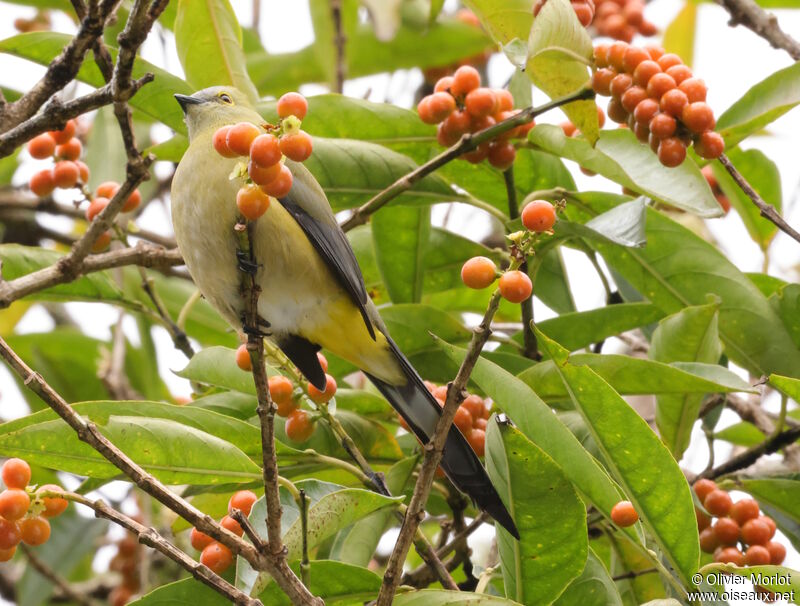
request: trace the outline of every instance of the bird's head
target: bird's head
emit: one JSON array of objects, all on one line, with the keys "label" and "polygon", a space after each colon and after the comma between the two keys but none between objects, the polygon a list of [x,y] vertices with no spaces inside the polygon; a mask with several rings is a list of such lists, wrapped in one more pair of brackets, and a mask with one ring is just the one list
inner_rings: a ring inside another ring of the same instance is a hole
[{"label": "bird's head", "polygon": [[174,95],[183,110],[190,140],[199,133],[208,129],[213,129],[243,121],[252,122],[257,124],[264,121],[253,108],[247,96],[236,88],[229,86],[216,86],[197,91],[190,96],[179,94]]}]

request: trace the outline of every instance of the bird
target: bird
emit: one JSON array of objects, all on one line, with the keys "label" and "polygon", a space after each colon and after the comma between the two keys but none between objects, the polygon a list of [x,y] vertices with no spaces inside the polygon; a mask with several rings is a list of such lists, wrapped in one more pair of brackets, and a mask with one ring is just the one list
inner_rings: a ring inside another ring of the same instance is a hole
[{"label": "bird", "polygon": [[[259,317],[268,327],[267,336],[280,348],[312,385],[324,392],[327,380],[316,353],[323,348],[360,368],[404,420],[422,444],[429,442],[442,410],[416,370],[393,341],[373,301],[369,298],[356,257],[332,210],[323,189],[304,165],[287,159],[285,163],[294,177],[291,189],[286,196],[272,200],[268,210],[254,222],[251,243],[258,266],[255,279],[261,290],[257,308]],[[188,95],[174,94],[183,111],[190,145],[175,170],[171,187],[171,211],[176,240],[188,270],[201,294],[234,329],[241,330],[244,304],[240,289],[240,271],[237,259],[238,241],[233,228],[239,217],[235,202],[240,180],[230,178],[238,159],[220,157],[212,146],[213,135],[219,128],[246,121],[261,127],[265,122],[244,93],[230,86],[214,86]],[[479,459],[457,426],[451,425],[440,465],[453,484],[518,540],[518,530]]]}]

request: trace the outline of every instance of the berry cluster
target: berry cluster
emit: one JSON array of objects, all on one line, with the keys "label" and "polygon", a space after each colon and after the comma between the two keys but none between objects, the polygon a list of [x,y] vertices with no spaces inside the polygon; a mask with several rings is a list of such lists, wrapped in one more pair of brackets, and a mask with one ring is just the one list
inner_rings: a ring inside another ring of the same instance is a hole
[{"label": "berry cluster", "polygon": [[706,165],[702,170],[702,173],[709,185],[718,203],[726,215],[730,211],[731,205],[730,201],[726,195],[722,191],[714,175],[710,165]]},{"label": "berry cluster", "polygon": [[[209,536],[193,527],[190,536],[190,542],[193,548],[201,552],[200,562],[217,574],[221,574],[230,567],[233,562],[233,554],[226,546],[214,540]],[[258,498],[256,494],[248,490],[244,490],[233,493],[228,504],[228,514],[219,521],[221,526],[240,537],[244,534],[240,524],[230,515],[235,509],[241,511],[245,516],[249,516],[253,506]]]},{"label": "berry cluster", "polygon": [[[311,412],[299,408],[300,400],[303,396],[302,390],[295,391],[295,387],[290,379],[282,375],[276,375],[268,378],[268,386],[271,398],[276,406],[278,416],[286,418],[285,430],[288,438],[295,442],[304,442],[310,438],[315,428],[315,420]],[[317,353],[318,359],[323,370],[326,374],[326,390],[321,391],[311,384],[307,384],[307,395],[315,404],[325,404],[336,394],[337,384],[333,376],[327,374],[328,362],[324,355]],[[247,347],[243,344],[236,350],[236,362],[241,369],[248,372],[252,371],[252,364]]]},{"label": "berry cluster", "polygon": [[[757,501],[750,499],[743,499],[734,503],[727,492],[718,488],[714,481],[706,479],[696,481],[693,488],[705,511],[696,510],[701,549],[707,553],[713,553],[715,562],[730,563],[738,566],[777,565],[782,563],[786,555],[786,549],[783,544],[772,540],[776,531],[775,522],[769,517],[761,514]],[[712,523],[712,516],[718,518]]]},{"label": "berry cluster", "polygon": [[[428,86],[433,86],[437,80],[452,74],[461,66],[469,65],[474,67],[483,66],[487,63],[492,53],[489,49],[483,52],[473,56],[467,57],[451,65],[432,67],[423,69],[423,74],[425,82]],[[482,28],[480,21],[476,15],[469,9],[463,8],[457,11],[455,15],[457,20],[467,25],[477,28]]]},{"label": "berry cluster", "polygon": [[[475,289],[484,289],[491,285],[497,277],[499,272],[494,262],[487,257],[480,256],[469,259],[462,267],[461,274],[462,281],[467,287]],[[543,200],[533,200],[524,207],[521,217],[523,224],[529,232],[538,234],[549,232],[555,223],[556,219],[556,209],[550,202]],[[532,293],[532,282],[526,273],[516,270],[509,270],[501,273],[498,283],[498,288],[502,297],[513,303],[520,303],[530,297]]]},{"label": "berry cluster", "polygon": [[644,36],[653,36],[658,32],[655,25],[644,18],[644,0],[596,0],[596,9],[593,24],[599,35],[609,37],[630,43],[637,32]]},{"label": "berry cluster", "polygon": [[[478,456],[483,457],[485,450],[485,433],[488,420],[491,414],[490,403],[476,394],[469,394],[460,405],[456,412],[453,423],[462,433]],[[443,407],[447,396],[448,386],[425,381],[425,385],[440,405]],[[401,426],[408,431],[411,431],[405,420],[400,415],[399,419]]]},{"label": "berry cluster", "polygon": [[[571,4],[579,21],[584,27],[588,27],[592,22],[595,16],[595,0],[571,0]],[[536,17],[547,2],[547,0],[538,0],[534,6],[533,11],[534,18]]]},{"label": "berry cluster", "polygon": [[121,583],[113,589],[109,596],[109,603],[113,606],[125,606],[141,589],[141,581],[139,571],[140,556],[141,546],[133,533],[126,533],[126,535],[116,543],[117,552],[109,563],[109,569],[120,574],[122,578]]},{"label": "berry cluster", "polygon": [[0,475],[6,488],[0,495],[0,562],[9,561],[13,556],[20,541],[31,546],[41,545],[49,539],[51,531],[48,519],[60,515],[68,507],[68,501],[62,498],[38,496],[40,491],[62,491],[57,485],[45,485],[36,489],[29,485],[31,477],[31,469],[26,461],[17,458],[7,459],[0,471]]},{"label": "berry cluster", "polygon": [[[98,186],[85,212],[86,219],[91,222],[103,211],[120,188],[120,184],[114,181],[107,181]],[[141,194],[137,188],[130,195],[124,203],[121,209],[123,213],[130,212],[136,209],[141,203]],[[98,237],[92,247],[93,252],[98,252],[104,250],[110,243],[112,236],[111,231],[106,231]]]},{"label": "berry cluster", "polygon": [[611,520],[617,525],[621,527],[627,527],[631,526],[637,522],[639,518],[638,514],[630,501],[625,500],[615,504],[611,511]]},{"label": "berry cluster", "polygon": [[222,157],[231,158],[244,156],[249,158],[247,165],[241,164],[240,176],[246,177],[246,182],[237,193],[236,203],[241,214],[248,220],[256,220],[266,212],[270,203],[270,196],[279,198],[287,195],[292,187],[293,179],[292,173],[282,161],[283,156],[298,162],[304,161],[312,154],[312,139],[306,132],[300,129],[301,121],[306,115],[308,107],[306,99],[298,93],[291,92],[282,96],[277,103],[277,111],[281,120],[278,126],[266,124],[264,129],[246,121],[218,129],[213,136],[213,147]]},{"label": "berry cluster", "polygon": [[695,150],[701,158],[716,159],[725,150],[722,136],[713,131],[716,121],[711,107],[705,102],[707,90],[705,83],[692,75],[691,69],[682,63],[680,57],[656,47],[643,48],[631,46],[624,42],[616,42],[611,45],[598,45],[594,52],[597,69],[592,78],[592,87],[598,95],[612,96],[607,111],[609,118],[618,123],[628,125],[640,141],[648,143],[664,166],[676,167],[685,159],[687,146],[693,141]]},{"label": "berry cluster", "polygon": [[[433,93],[423,98],[416,107],[421,121],[430,124],[438,124],[437,139],[441,146],[448,147],[454,145],[464,134],[478,132],[515,115],[513,95],[507,90],[482,87],[480,73],[472,66],[462,66],[451,76],[445,76],[436,83]],[[516,156],[516,149],[509,139],[524,137],[534,125],[532,121],[504,133],[493,140],[482,143],[475,150],[461,156],[475,165],[488,158],[489,164],[503,171],[512,165]]]},{"label": "berry cluster", "polygon": [[35,137],[28,142],[27,149],[32,158],[41,160],[53,158],[55,162],[54,166],[40,171],[34,174],[29,183],[30,190],[38,197],[45,197],[49,195],[57,188],[70,189],[82,184],[88,183],[89,175],[88,165],[79,160],[82,150],[82,145],[79,139],[75,136],[77,129],[76,120],[69,120],[63,130],[44,133]]}]

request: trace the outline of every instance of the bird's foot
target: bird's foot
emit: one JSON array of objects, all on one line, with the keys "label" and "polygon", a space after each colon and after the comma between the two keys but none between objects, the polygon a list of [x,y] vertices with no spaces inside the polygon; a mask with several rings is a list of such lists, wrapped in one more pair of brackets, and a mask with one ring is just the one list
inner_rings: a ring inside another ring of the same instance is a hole
[{"label": "bird's foot", "polygon": [[249,275],[255,275],[260,265],[251,259],[250,255],[243,251],[237,249],[236,253],[238,264],[238,268],[240,271]]},{"label": "bird's foot", "polygon": [[267,337],[271,336],[271,332],[264,330],[270,328],[270,323],[259,316],[256,317],[256,326],[251,326],[244,313],[241,315],[242,329],[247,336],[263,337]]}]

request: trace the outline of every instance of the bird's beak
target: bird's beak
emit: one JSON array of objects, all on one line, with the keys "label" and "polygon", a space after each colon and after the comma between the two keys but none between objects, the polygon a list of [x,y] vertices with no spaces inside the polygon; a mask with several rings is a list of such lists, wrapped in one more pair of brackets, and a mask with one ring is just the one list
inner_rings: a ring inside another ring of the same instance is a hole
[{"label": "bird's beak", "polygon": [[194,97],[180,94],[175,94],[174,96],[177,101],[180,105],[185,114],[188,110],[189,106],[194,105],[201,104],[202,100]]}]

